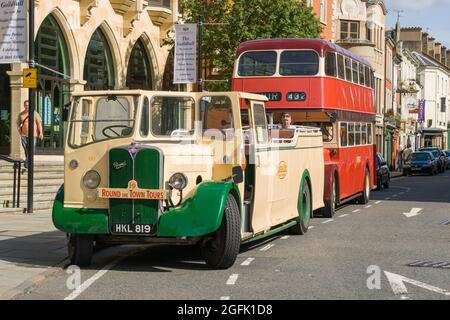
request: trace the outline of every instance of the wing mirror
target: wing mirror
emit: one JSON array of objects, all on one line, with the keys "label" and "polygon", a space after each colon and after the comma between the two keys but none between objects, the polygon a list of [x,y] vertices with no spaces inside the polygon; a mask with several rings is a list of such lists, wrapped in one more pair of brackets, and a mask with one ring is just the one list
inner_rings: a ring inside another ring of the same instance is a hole
[{"label": "wing mirror", "polygon": [[237,167],[233,167],[232,172],[232,177],[233,181],[237,184],[241,183],[244,181],[244,177],[242,167],[240,166],[235,166]]}]

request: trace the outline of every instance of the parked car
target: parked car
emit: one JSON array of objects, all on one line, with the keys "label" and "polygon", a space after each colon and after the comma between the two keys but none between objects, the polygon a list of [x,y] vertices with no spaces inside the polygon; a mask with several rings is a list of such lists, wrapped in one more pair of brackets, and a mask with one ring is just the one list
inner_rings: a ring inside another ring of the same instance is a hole
[{"label": "parked car", "polygon": [[376,156],[376,162],[377,182],[377,190],[381,190],[383,188],[381,187],[388,188],[389,188],[390,180],[390,173],[389,168],[387,165],[387,163],[381,154],[382,153],[377,153]]},{"label": "parked car", "polygon": [[448,169],[450,169],[450,150],[447,150],[443,151],[447,158],[448,162],[447,170]]},{"label": "parked car", "polygon": [[435,157],[437,157],[439,160],[439,172],[443,172],[448,168],[449,164],[448,158],[447,157],[443,151],[438,147],[429,147],[425,148],[422,148],[418,150],[421,151],[431,151]]},{"label": "parked car", "polygon": [[431,175],[437,174],[439,171],[439,159],[434,156],[432,152],[428,151],[422,151],[418,152],[413,152],[407,159],[404,165],[403,170],[403,176],[410,175],[417,173],[427,173]]}]

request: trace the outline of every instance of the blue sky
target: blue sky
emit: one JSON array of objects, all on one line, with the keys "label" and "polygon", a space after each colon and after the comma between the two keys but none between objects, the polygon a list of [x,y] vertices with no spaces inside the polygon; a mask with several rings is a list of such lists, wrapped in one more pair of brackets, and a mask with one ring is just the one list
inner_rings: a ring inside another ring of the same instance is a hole
[{"label": "blue sky", "polygon": [[402,27],[414,27],[412,26],[422,27],[424,31],[428,31],[430,35],[450,49],[450,0],[385,0],[385,3],[389,11],[386,24],[386,28],[390,28],[394,27],[397,17],[397,12],[394,10],[402,10],[400,21]]}]

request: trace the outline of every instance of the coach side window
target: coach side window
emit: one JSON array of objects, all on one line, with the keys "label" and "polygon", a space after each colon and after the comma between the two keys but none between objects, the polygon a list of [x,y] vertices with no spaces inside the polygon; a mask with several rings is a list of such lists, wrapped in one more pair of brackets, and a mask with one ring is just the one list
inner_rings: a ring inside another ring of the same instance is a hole
[{"label": "coach side window", "polygon": [[341,123],[340,126],[340,135],[341,147],[346,147],[348,143],[347,136],[347,131],[348,133],[347,127],[347,123]]},{"label": "coach side window", "polygon": [[372,124],[367,124],[367,128],[368,140],[368,144],[373,144],[372,135]]},{"label": "coach side window", "polygon": [[341,79],[345,80],[345,72],[344,57],[342,55],[338,54],[337,57],[338,76]]},{"label": "coach side window", "polygon": [[361,145],[361,124],[356,123],[355,126],[355,134],[354,132],[355,138],[355,145]]},{"label": "coach side window", "polygon": [[354,123],[349,123],[348,126],[348,145],[350,146],[354,146],[355,144],[355,127]]},{"label": "coach side window", "polygon": [[325,63],[326,74],[327,76],[336,77],[337,75],[336,57],[335,53],[331,52],[327,52],[326,54]]},{"label": "coach side window", "polygon": [[361,144],[365,145],[368,144],[367,141],[367,124],[362,124],[361,132],[362,132],[361,140]]}]

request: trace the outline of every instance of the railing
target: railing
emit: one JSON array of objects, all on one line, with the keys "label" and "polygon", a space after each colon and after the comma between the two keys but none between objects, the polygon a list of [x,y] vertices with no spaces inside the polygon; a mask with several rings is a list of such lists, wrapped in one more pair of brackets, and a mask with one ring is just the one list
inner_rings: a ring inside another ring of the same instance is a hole
[{"label": "railing", "polygon": [[21,175],[21,165],[22,161],[21,160],[17,160],[11,159],[12,158],[6,156],[0,155],[0,159],[13,164],[14,171],[13,184],[13,208],[19,208],[20,206],[20,195]]}]

